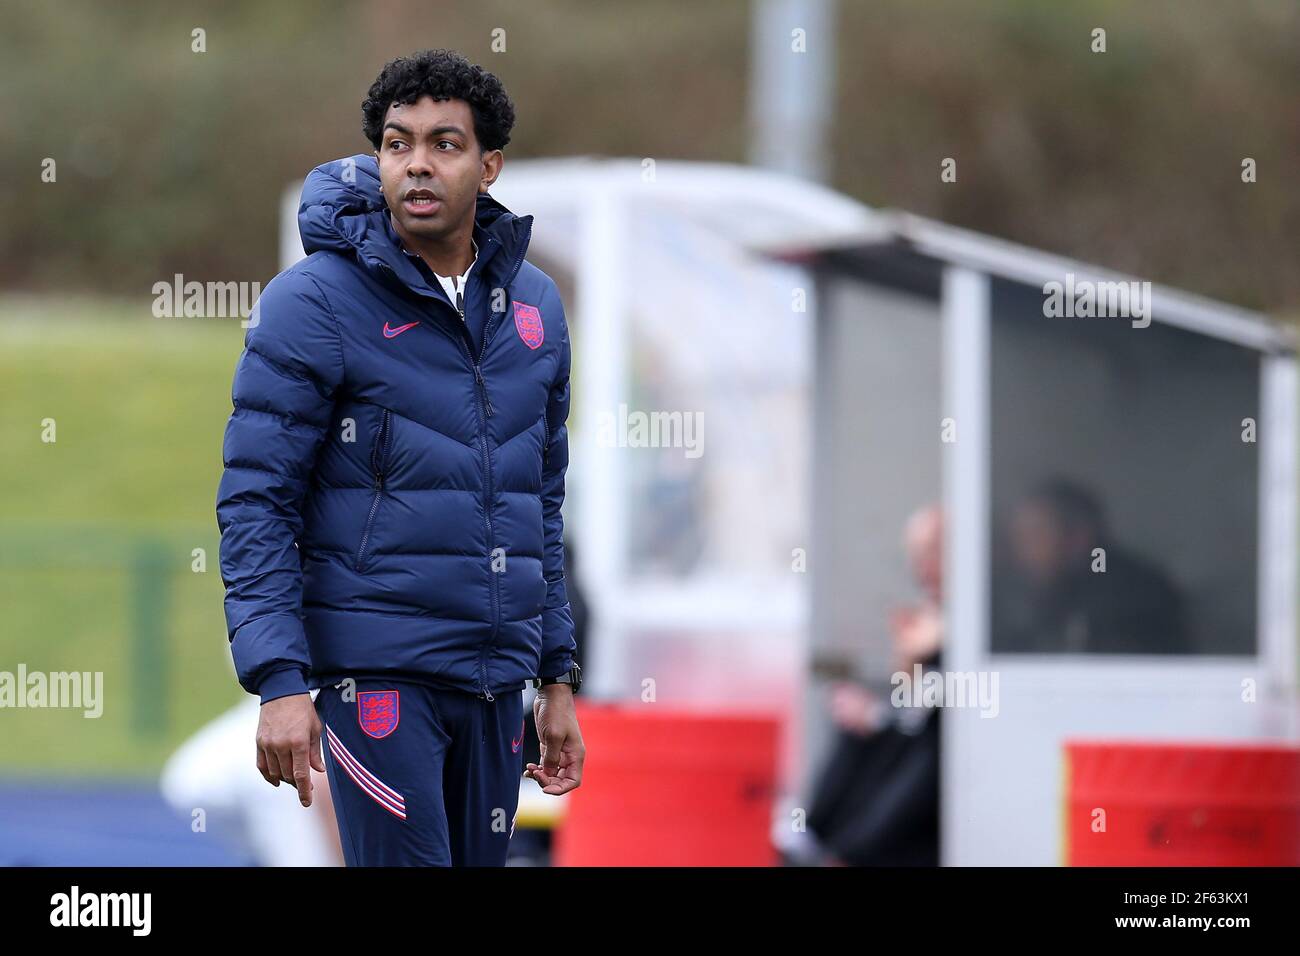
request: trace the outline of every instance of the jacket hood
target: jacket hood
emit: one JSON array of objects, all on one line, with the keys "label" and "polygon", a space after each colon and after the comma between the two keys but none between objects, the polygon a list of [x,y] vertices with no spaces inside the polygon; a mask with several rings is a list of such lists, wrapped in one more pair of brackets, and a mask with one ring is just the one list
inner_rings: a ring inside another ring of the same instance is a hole
[{"label": "jacket hood", "polygon": [[[298,213],[300,235],[305,253],[331,251],[354,256],[364,267],[385,278],[394,278],[421,294],[443,299],[443,293],[434,290],[402,247],[381,193],[377,159],[371,154],[360,154],[319,165],[308,174],[304,183]],[[517,216],[487,193],[477,195],[474,237],[480,248],[480,265],[496,285],[507,286],[521,266],[531,237],[533,216]]]}]

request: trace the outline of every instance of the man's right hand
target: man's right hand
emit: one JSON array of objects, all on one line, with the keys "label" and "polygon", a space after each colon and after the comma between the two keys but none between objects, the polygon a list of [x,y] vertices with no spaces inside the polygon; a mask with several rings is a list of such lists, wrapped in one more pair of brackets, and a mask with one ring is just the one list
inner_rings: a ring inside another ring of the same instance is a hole
[{"label": "man's right hand", "polygon": [[881,722],[881,710],[880,701],[867,689],[849,681],[840,681],[833,684],[831,688],[830,710],[833,721],[843,730],[862,736],[867,736],[878,728]]},{"label": "man's right hand", "polygon": [[298,694],[275,699],[261,705],[258,731],[256,736],[258,769],[267,781],[277,788],[282,780],[296,786],[303,807],[311,806],[312,799],[311,768],[325,772],[321,749],[321,723],[309,694]]}]

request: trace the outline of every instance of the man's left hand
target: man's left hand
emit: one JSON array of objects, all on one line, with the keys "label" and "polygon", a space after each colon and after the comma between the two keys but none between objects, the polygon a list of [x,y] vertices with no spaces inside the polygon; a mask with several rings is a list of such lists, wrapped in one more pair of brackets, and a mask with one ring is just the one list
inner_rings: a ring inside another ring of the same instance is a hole
[{"label": "man's left hand", "polygon": [[535,720],[540,746],[541,765],[528,762],[524,775],[537,781],[545,794],[560,795],[577,788],[581,782],[585,751],[576,716],[572,688],[567,684],[550,684],[539,688],[534,703]]}]

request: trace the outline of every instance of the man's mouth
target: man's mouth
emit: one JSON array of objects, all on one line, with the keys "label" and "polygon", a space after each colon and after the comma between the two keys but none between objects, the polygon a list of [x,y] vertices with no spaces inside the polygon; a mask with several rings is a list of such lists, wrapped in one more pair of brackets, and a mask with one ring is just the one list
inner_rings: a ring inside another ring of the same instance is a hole
[{"label": "man's mouth", "polygon": [[411,189],[404,194],[403,205],[406,210],[415,215],[430,214],[439,207],[440,201],[433,192],[427,189]]}]

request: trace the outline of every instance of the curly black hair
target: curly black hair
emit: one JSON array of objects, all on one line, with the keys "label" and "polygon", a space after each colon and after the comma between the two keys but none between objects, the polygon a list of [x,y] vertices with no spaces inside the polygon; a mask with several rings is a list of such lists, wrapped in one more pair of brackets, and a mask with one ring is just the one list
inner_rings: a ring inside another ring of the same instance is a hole
[{"label": "curly black hair", "polygon": [[437,49],[423,51],[388,61],[370,88],[362,106],[364,134],[376,149],[380,147],[385,114],[394,102],[408,106],[426,94],[436,100],[459,99],[467,102],[473,115],[475,134],[483,150],[503,149],[508,143],[515,120],[514,105],[496,76],[452,50]]}]

